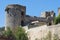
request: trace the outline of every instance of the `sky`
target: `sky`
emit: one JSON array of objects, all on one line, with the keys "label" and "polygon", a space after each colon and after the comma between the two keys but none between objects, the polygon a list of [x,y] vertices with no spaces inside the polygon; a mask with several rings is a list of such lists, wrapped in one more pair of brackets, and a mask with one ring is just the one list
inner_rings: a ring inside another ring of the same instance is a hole
[{"label": "sky", "polygon": [[0,27],[6,26],[5,25],[5,9],[7,5],[12,4],[19,4],[25,6],[26,6],[26,13],[27,15],[36,16],[40,16],[41,12],[49,11],[53,10],[56,14],[57,16],[58,14],[58,9],[60,6],[60,0],[0,0]]}]

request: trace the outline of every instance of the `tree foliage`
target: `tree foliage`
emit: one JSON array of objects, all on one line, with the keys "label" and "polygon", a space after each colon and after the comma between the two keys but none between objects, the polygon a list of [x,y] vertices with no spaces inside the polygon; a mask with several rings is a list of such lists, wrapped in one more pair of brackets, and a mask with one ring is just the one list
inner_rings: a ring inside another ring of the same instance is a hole
[{"label": "tree foliage", "polygon": [[55,24],[56,24],[60,23],[60,13],[56,18],[55,16],[54,23]]}]

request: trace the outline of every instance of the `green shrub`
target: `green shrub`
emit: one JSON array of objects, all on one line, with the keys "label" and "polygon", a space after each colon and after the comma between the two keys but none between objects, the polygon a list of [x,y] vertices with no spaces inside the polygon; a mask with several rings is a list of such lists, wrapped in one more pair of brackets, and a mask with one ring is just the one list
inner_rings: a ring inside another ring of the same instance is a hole
[{"label": "green shrub", "polygon": [[60,23],[60,13],[56,18],[55,16],[54,23],[55,24],[56,24]]},{"label": "green shrub", "polygon": [[9,38],[13,38],[15,40],[28,40],[27,33],[25,33],[25,30],[21,27],[16,27],[15,32],[12,32],[12,29],[11,31],[9,27],[6,32],[5,30],[3,34],[5,34],[3,35]]},{"label": "green shrub", "polygon": [[11,28],[7,28],[7,31],[4,31],[3,35],[4,33],[4,36],[8,36],[7,37],[12,35],[13,34],[11,30],[9,29]]},{"label": "green shrub", "polygon": [[17,27],[15,33],[16,40],[28,40],[27,33],[25,33],[25,30],[21,27]]},{"label": "green shrub", "polygon": [[10,30],[9,26],[6,31],[3,32],[4,37],[9,38],[7,39],[15,40],[15,36],[12,31],[13,30]]}]

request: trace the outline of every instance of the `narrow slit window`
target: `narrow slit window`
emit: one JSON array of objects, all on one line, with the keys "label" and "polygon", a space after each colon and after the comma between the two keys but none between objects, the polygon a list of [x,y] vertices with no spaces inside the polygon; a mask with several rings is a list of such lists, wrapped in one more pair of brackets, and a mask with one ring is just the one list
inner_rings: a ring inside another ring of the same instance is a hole
[{"label": "narrow slit window", "polygon": [[21,12],[22,17],[24,14],[24,12]]}]

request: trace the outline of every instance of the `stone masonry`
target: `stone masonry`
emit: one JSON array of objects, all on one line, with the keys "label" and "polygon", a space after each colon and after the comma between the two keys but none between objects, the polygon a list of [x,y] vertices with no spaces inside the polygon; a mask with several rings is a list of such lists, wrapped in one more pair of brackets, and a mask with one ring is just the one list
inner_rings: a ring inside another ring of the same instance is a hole
[{"label": "stone masonry", "polygon": [[13,5],[8,5],[5,10],[6,12],[6,20],[5,24],[6,22],[5,26],[6,24],[5,31],[7,27],[10,27],[12,29],[18,26],[22,25],[23,27],[25,18],[26,13],[25,15],[26,11],[26,7],[21,5],[15,4],[11,4]]}]

